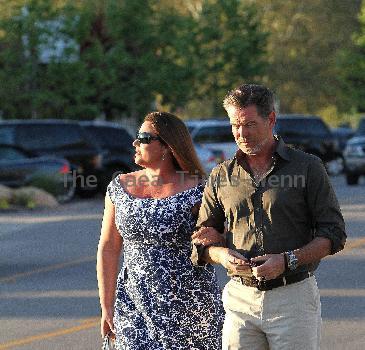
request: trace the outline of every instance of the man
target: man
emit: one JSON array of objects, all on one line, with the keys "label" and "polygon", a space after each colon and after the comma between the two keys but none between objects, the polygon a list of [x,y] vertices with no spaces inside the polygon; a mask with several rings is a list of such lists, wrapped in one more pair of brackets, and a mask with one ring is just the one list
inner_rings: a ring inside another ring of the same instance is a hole
[{"label": "man", "polygon": [[322,258],[343,249],[346,238],[344,223],[337,200],[322,162],[316,157],[288,147],[281,139],[272,135],[276,119],[273,93],[264,86],[245,84],[228,93],[223,104],[232,125],[232,132],[239,148],[234,158],[226,161],[213,170],[205,190],[197,224],[201,229],[193,235],[194,243],[205,243],[211,234],[209,226],[221,233],[225,230],[226,247],[212,246],[198,246],[198,263],[220,263],[226,268],[231,279],[224,288],[223,295],[226,316],[223,332],[223,349],[273,350],[298,349],[319,349],[321,317],[319,293],[313,272]]}]

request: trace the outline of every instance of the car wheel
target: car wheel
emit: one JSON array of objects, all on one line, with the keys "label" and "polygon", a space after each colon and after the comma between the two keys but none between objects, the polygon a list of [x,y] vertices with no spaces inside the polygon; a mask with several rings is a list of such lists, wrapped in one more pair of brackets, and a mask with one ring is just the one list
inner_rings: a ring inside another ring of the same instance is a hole
[{"label": "car wheel", "polygon": [[96,188],[78,188],[77,193],[81,198],[89,198],[93,197],[98,193],[98,189]]},{"label": "car wheel", "polygon": [[80,196],[82,198],[90,198],[95,196],[98,192],[98,185],[96,181],[96,183],[91,185],[92,184],[82,183],[80,180],[77,184],[76,189],[76,194]]},{"label": "car wheel", "polygon": [[122,166],[121,166],[117,168],[115,167],[111,168],[107,168],[107,169],[103,175],[101,183],[101,186],[100,191],[104,194],[107,188],[107,187],[112,180],[113,179],[121,174],[127,173],[131,171]]},{"label": "car wheel", "polygon": [[75,186],[71,183],[67,189],[67,190],[65,193],[57,195],[56,198],[59,203],[65,203],[71,201],[72,199],[75,195],[76,190]]},{"label": "car wheel", "polygon": [[359,175],[350,173],[347,173],[346,176],[346,181],[348,185],[357,185],[359,180]]},{"label": "car wheel", "polygon": [[338,175],[342,173],[344,169],[344,161],[342,157],[338,157],[330,161],[325,162],[325,164],[328,174],[332,176]]}]

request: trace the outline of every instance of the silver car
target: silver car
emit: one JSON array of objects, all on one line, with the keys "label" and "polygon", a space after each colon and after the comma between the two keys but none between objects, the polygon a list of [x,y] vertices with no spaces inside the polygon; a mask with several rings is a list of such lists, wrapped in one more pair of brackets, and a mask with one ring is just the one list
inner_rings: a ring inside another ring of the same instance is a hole
[{"label": "silver car", "polygon": [[225,153],[220,150],[215,150],[203,147],[197,144],[195,144],[195,148],[199,159],[204,168],[205,172],[209,175],[213,168],[218,164],[225,160],[225,155],[223,154]]},{"label": "silver car", "polygon": [[233,136],[232,132],[231,125],[228,119],[207,119],[205,120],[190,120],[186,122],[186,124],[191,134],[194,143],[204,148],[211,149],[222,152],[226,158],[230,158],[234,156],[238,148]]},{"label": "silver car", "polygon": [[363,136],[357,136],[350,139],[347,143],[346,147],[344,151],[345,169],[345,173],[347,184],[354,185],[358,184],[360,176],[365,175],[365,135]]}]

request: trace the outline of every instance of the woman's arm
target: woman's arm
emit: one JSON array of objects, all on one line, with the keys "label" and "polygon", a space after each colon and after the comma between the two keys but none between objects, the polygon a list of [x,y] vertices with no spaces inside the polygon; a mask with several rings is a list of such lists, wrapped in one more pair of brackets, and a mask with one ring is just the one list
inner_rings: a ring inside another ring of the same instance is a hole
[{"label": "woman's arm", "polygon": [[101,325],[101,333],[103,337],[110,330],[114,332],[113,318],[116,283],[118,273],[120,256],[123,243],[122,239],[115,225],[115,212],[114,206],[108,195],[106,195],[105,202],[105,206],[100,237],[97,254],[97,275],[100,303],[102,312]]}]

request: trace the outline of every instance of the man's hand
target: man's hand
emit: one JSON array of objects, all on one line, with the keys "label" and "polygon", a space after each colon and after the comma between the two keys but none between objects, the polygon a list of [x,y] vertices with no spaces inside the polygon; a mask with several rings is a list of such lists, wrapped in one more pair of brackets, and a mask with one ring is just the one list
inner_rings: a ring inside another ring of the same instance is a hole
[{"label": "man's hand", "polygon": [[201,228],[193,233],[192,238],[192,242],[197,245],[202,245],[206,246],[218,243],[224,245],[224,239],[222,235],[217,230],[212,227],[201,227]]},{"label": "man's hand", "polygon": [[252,275],[248,260],[242,255],[235,251],[231,249],[225,248],[220,248],[219,255],[219,263],[227,269],[230,275],[235,275],[251,277]]},{"label": "man's hand", "polygon": [[265,280],[269,280],[274,279],[281,275],[285,270],[285,260],[283,254],[266,254],[268,255],[259,256],[251,259],[251,261],[256,263],[265,262],[261,265],[256,267],[252,267],[252,272],[255,277],[259,279],[261,278],[265,278]]}]

